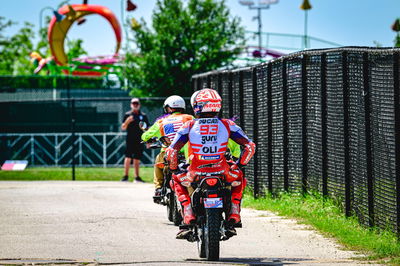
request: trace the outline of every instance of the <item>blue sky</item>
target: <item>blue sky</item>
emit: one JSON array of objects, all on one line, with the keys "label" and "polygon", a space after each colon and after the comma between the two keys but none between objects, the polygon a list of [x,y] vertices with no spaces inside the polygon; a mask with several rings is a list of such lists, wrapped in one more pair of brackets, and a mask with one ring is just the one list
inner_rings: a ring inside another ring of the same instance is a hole
[{"label": "blue sky", "polygon": [[[394,20],[400,16],[400,0],[309,0],[313,7],[308,14],[308,35],[345,45],[368,46],[375,46],[374,40],[384,46],[392,46],[395,34],[390,27]],[[271,5],[269,9],[262,11],[262,17],[263,31],[268,32],[280,33],[303,34],[304,24],[304,11],[298,9],[303,0],[281,0],[276,4]],[[80,38],[84,40],[84,48],[92,55],[104,55],[113,53],[115,45],[114,35],[111,28],[105,20],[98,16],[89,16],[86,23],[80,26],[74,26],[70,31],[68,37],[72,39]],[[54,8],[62,1],[50,0],[1,0],[0,15],[20,23],[6,31],[6,35],[14,33],[25,21],[32,22],[38,30],[40,9],[49,6]],[[237,0],[227,0],[226,2],[231,11],[231,15],[240,17],[246,30],[257,31],[257,21],[251,19],[256,15],[256,11],[240,5]],[[138,19],[142,17],[151,24],[151,16],[156,0],[132,0],[138,7],[134,12],[125,12],[126,16]],[[121,19],[121,1],[125,6],[125,0],[89,0],[89,4],[95,4],[107,6],[115,13],[117,17]],[[300,40],[271,38],[270,45],[298,46]],[[81,0],[71,0],[70,3],[81,3]],[[45,10],[44,15],[51,15],[51,11]],[[252,41],[256,44],[257,40]]]}]

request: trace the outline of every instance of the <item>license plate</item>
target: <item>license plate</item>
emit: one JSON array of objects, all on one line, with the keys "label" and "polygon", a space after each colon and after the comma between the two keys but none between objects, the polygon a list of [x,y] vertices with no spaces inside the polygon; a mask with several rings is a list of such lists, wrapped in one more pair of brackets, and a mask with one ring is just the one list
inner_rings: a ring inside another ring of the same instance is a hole
[{"label": "license plate", "polygon": [[204,198],[204,207],[207,208],[223,208],[223,202],[222,198]]}]

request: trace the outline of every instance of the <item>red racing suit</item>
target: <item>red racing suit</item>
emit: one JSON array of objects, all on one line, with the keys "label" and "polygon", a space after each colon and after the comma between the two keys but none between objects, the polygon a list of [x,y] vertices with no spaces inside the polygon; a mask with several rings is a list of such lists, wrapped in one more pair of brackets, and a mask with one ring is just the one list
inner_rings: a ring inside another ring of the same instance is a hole
[{"label": "red racing suit", "polygon": [[[239,181],[240,185],[236,186],[232,186],[232,203],[240,203],[243,191],[246,185],[246,181],[241,170],[237,166],[243,166],[247,164],[255,153],[255,145],[245,134],[240,127],[230,120],[214,117],[215,118],[199,118],[186,122],[177,133],[172,143],[166,151],[167,156],[167,160],[169,160],[171,169],[176,169],[178,160],[178,151],[189,141],[189,158],[191,161],[187,174],[174,175],[175,189],[179,200],[183,206],[190,204],[190,198],[189,193],[186,187],[181,184],[185,181],[191,183],[199,173],[224,172],[228,182]],[[229,138],[242,146],[242,152],[240,157],[237,162],[230,167],[224,156],[227,146]]]}]

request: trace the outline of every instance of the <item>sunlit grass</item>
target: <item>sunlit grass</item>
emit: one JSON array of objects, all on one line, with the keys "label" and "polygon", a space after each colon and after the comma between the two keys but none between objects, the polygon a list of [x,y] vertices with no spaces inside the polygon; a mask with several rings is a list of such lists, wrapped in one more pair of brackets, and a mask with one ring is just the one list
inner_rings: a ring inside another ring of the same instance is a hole
[{"label": "sunlit grass", "polygon": [[368,228],[360,225],[356,217],[345,217],[341,209],[330,199],[324,199],[317,194],[312,195],[308,194],[304,196],[300,194],[290,193],[283,193],[277,196],[267,195],[263,197],[256,199],[252,197],[251,193],[248,189],[243,199],[243,207],[272,211],[279,215],[295,219],[304,224],[310,225],[326,236],[335,238],[340,244],[349,249],[366,254],[366,258],[370,260],[376,260],[394,265],[400,265],[400,243],[394,233],[388,230],[380,230],[376,228]]},{"label": "sunlit grass", "polygon": [[[27,181],[50,180],[72,180],[72,168],[33,167],[35,168],[28,168],[23,171],[0,171],[0,180],[17,181]],[[75,177],[77,181],[118,181],[122,178],[124,174],[124,170],[122,167],[118,168],[80,167],[75,169]],[[153,167],[140,167],[140,177],[147,182],[152,182],[153,176]],[[133,169],[131,169],[130,176],[130,182],[133,178]]]}]

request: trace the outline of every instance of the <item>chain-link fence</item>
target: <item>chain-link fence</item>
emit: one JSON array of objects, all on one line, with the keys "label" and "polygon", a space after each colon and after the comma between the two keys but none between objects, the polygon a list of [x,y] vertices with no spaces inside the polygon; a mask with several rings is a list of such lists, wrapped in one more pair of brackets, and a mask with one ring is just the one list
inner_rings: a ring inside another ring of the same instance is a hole
[{"label": "chain-link fence", "polygon": [[246,175],[256,196],[267,190],[272,192],[285,191],[303,192],[313,190],[334,198],[342,204],[346,215],[356,214],[364,224],[392,229],[400,235],[400,104],[399,77],[400,49],[377,48],[345,47],[336,49],[312,50],[296,53],[250,68],[245,68],[233,71],[215,71],[193,76],[192,85],[194,90],[210,87],[218,90],[223,99],[223,109],[222,116],[226,117],[239,116],[238,122],[248,134],[257,143],[257,153],[246,170]]},{"label": "chain-link fence", "polygon": [[[130,98],[125,91],[108,92],[104,91],[100,93],[93,90],[78,89],[68,92],[63,89],[59,89],[55,92],[57,97],[53,98],[52,92],[47,89],[18,89],[13,92],[0,93],[0,165],[6,160],[28,160],[29,166],[38,167],[75,167],[98,166],[102,167],[117,166],[122,167],[124,159],[126,132],[121,130],[121,126],[125,113],[130,111]],[[153,123],[163,112],[162,105],[165,98],[141,98],[141,109],[148,117],[149,122]],[[158,151],[145,149],[142,159],[142,164],[151,166]],[[92,97],[94,92],[99,97]],[[26,99],[27,93],[31,96]],[[68,99],[67,95],[73,96]],[[104,95],[108,97],[100,97]]]}]

